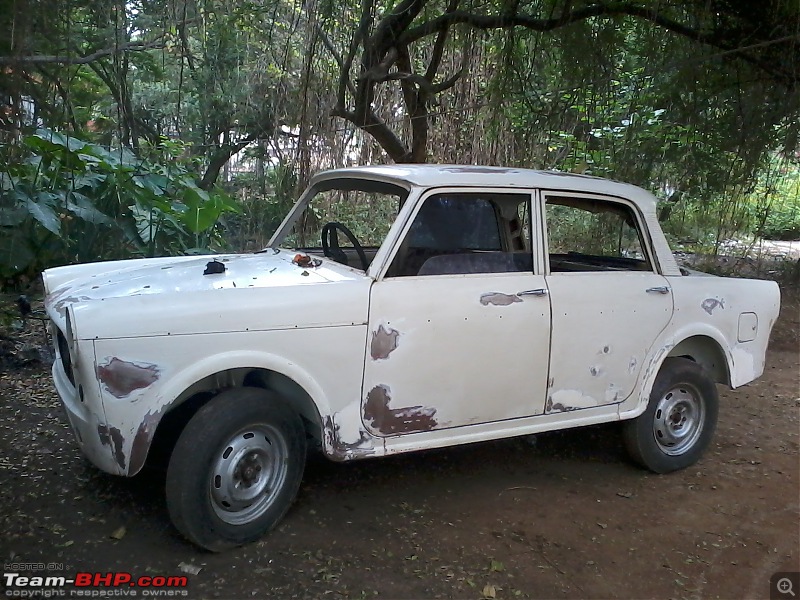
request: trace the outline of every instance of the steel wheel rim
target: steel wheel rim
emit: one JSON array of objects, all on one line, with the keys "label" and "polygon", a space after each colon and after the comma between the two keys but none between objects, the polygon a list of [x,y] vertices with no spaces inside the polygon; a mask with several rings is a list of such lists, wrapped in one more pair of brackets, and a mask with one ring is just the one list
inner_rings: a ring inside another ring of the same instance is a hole
[{"label": "steel wheel rim", "polygon": [[286,479],[288,468],[288,446],[282,433],[273,427],[265,424],[259,424],[242,429],[230,438],[227,443],[220,446],[214,458],[209,484],[209,493],[213,510],[222,521],[232,525],[241,525],[258,519],[272,506]]},{"label": "steel wheel rim", "polygon": [[705,404],[701,395],[694,386],[686,384],[680,384],[675,386],[663,395],[657,403],[653,419],[653,434],[657,445],[664,454],[671,456],[682,455],[694,446],[701,434],[705,417]]}]

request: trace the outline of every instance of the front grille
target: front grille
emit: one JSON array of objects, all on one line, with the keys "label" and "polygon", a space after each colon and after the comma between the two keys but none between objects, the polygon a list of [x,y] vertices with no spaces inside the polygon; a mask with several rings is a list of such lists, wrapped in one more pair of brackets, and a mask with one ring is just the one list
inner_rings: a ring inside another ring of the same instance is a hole
[{"label": "front grille", "polygon": [[75,384],[72,368],[69,346],[65,337],[59,329],[57,335],[57,344],[62,366],[69,380],[74,386]]}]

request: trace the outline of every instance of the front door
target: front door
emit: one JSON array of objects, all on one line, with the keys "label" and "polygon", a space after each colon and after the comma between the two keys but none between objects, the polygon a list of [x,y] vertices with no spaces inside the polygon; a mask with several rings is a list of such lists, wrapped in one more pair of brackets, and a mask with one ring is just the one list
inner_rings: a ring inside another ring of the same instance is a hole
[{"label": "front door", "polygon": [[387,270],[372,286],[365,370],[362,394],[362,420],[369,431],[378,436],[391,436],[519,418],[542,413],[547,376],[550,333],[550,308],[543,274],[534,274],[530,235],[520,233],[529,213],[530,194],[492,192],[441,191],[424,198],[411,220]]}]

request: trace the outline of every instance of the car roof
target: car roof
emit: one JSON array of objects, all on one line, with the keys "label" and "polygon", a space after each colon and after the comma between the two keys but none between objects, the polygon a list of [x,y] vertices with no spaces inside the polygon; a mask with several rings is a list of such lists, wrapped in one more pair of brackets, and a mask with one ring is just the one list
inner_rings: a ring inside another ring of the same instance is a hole
[{"label": "car roof", "polygon": [[648,192],[636,186],[598,177],[554,171],[546,171],[512,167],[436,164],[400,164],[351,167],[320,172],[312,178],[312,183],[342,177],[363,178],[422,187],[448,187],[453,186],[482,187],[527,188],[585,192],[624,197],[633,201],[647,212],[654,211],[656,199]]}]

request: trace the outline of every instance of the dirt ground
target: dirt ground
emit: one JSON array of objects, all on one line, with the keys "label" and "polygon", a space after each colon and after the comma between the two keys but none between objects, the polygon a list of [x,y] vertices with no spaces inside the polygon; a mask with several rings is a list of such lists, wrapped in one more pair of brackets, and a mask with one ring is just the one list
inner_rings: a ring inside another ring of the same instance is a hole
[{"label": "dirt ground", "polygon": [[774,330],[764,377],[736,392],[721,388],[720,422],[714,444],[698,465],[681,472],[658,477],[634,466],[626,459],[616,426],[603,426],[537,436],[534,440],[508,440],[350,464],[335,464],[316,457],[309,463],[298,500],[279,528],[259,542],[218,556],[200,551],[182,539],[171,526],[163,499],[164,473],[149,471],[129,481],[100,473],[81,458],[43,364],[5,369],[0,376],[0,548],[6,574],[13,563],[62,563],[48,575],[118,571],[139,575],[179,575],[181,563],[201,570],[188,578],[190,598],[744,598],[769,598],[769,577],[776,571],[800,571],[800,306],[796,298],[785,298],[781,317]]}]

